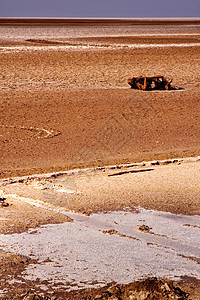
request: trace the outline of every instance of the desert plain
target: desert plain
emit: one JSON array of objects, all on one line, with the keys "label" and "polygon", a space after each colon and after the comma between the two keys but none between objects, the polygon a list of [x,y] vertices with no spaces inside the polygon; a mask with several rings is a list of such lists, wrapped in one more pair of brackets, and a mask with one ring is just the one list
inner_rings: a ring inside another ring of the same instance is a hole
[{"label": "desert plain", "polygon": [[[1,274],[0,299],[152,299],[198,299],[200,295],[199,241],[200,215],[200,85],[199,81],[200,37],[200,19],[162,20],[57,20],[0,19],[0,192]],[[146,76],[164,75],[178,90],[166,91],[143,91],[131,89],[127,79],[139,75]],[[56,240],[56,232],[60,233],[60,240]],[[38,240],[43,233],[44,241]],[[138,251],[145,254],[138,257]]]}]

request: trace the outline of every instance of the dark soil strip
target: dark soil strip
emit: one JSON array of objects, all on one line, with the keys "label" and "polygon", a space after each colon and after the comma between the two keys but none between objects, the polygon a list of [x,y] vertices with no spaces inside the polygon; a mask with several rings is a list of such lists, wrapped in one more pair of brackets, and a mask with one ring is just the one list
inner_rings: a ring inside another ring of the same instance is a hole
[{"label": "dark soil strip", "polygon": [[107,175],[110,176],[115,176],[122,175],[130,173],[136,173],[149,171],[153,171],[155,169],[151,168],[148,168],[150,169],[141,169],[128,171],[124,171],[112,174]]}]

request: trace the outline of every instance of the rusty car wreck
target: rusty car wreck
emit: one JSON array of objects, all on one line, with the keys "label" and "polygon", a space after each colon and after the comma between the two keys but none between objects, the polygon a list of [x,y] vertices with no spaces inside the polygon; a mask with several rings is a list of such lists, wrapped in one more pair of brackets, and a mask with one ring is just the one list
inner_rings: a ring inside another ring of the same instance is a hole
[{"label": "rusty car wreck", "polygon": [[128,83],[131,87],[133,89],[143,90],[147,91],[156,90],[175,90],[176,88],[170,85],[172,81],[168,81],[164,76],[160,76],[146,77],[141,76],[139,77],[135,77],[128,79]]}]

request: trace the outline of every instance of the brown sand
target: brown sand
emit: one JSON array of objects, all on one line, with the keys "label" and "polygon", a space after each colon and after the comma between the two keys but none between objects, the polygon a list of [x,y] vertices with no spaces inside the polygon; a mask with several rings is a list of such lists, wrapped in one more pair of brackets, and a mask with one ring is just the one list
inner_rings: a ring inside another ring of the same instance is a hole
[{"label": "brown sand", "polygon": [[[166,211],[176,214],[184,214],[193,215],[200,214],[199,197],[200,192],[199,179],[200,181],[199,171],[200,159],[193,161],[187,160],[184,162],[178,161],[146,162],[144,166],[136,165],[131,167],[125,166],[108,167],[100,170],[96,169],[80,170],[78,174],[73,174],[73,171],[66,174],[51,174],[46,178],[37,175],[11,180],[3,180],[0,184],[0,190],[7,202],[13,204],[9,207],[1,208],[2,217],[9,219],[0,222],[5,225],[1,229],[1,233],[10,232],[11,228],[10,223],[15,224],[13,231],[17,232],[26,230],[35,224],[48,224],[49,220],[48,217],[51,212],[47,209],[58,209],[59,212],[66,211],[74,212],[88,215],[102,211],[111,211],[127,209],[135,211],[135,207],[142,207],[155,210]],[[35,207],[31,208],[30,204],[24,204],[25,200],[31,203],[39,204],[43,206],[43,210]],[[75,191],[75,193],[68,194],[57,192],[58,189]],[[52,223],[57,221],[56,214],[52,212]],[[27,221],[34,212],[34,215],[27,224]],[[60,222],[65,221],[65,218],[60,218]],[[22,212],[23,218],[19,219]]]},{"label": "brown sand", "polygon": [[[200,125],[199,46],[191,45],[199,41],[199,22],[190,21],[191,27],[173,27],[172,32],[178,32],[180,36],[149,36],[141,38],[129,36],[125,37],[112,37],[62,38],[58,39],[35,36],[34,25],[37,31],[38,23],[23,22],[24,27],[30,27],[32,34],[18,38],[0,37],[0,111],[1,115],[0,126],[0,178],[29,174],[51,172],[81,167],[124,163],[147,160],[162,159],[199,155],[200,145]],[[88,177],[80,179],[86,197],[77,198],[68,208],[83,212],[85,208],[94,210],[121,208],[126,205],[142,205],[146,207],[171,211],[178,213],[194,213],[198,208],[198,188],[191,189],[186,185],[187,178],[195,184],[194,174],[186,166],[183,171],[179,187],[177,190],[170,179],[174,166],[167,170],[167,187],[161,173],[152,172],[155,183],[151,186],[156,195],[156,202],[146,192],[144,198],[138,197],[137,201],[132,197],[136,194],[141,196],[140,184],[151,175],[142,172],[135,190],[130,188],[133,181],[132,173],[125,175],[126,181],[119,177],[101,177],[100,181],[105,182],[106,200],[102,196],[97,176],[90,181],[90,190],[86,190]],[[42,224],[69,221],[58,213],[49,212],[9,198],[10,206],[1,208],[2,225],[1,232],[19,232]],[[127,82],[128,77],[143,75],[150,76],[159,74],[172,78],[175,86],[185,88],[181,91],[143,92],[129,89]],[[24,269],[28,263],[33,263],[28,259],[1,253],[1,281],[4,287],[9,287],[4,280],[8,276],[15,279]],[[169,44],[188,43],[187,47],[139,48],[126,48],[120,49],[119,44]],[[74,45],[100,45],[103,49],[73,50],[49,49],[45,46]],[[179,286],[191,294],[191,299],[197,299],[199,295],[199,282],[193,283],[190,279]],[[10,299],[25,298],[24,292],[28,292],[30,286],[16,283],[10,294]],[[40,50],[4,50],[4,46],[41,46]],[[156,24],[164,34],[167,27],[178,23],[166,21]],[[104,292],[105,291],[83,291],[82,299]],[[114,205],[113,193],[118,191],[122,187],[119,201]],[[115,26],[139,25],[143,23],[116,22]],[[1,20],[2,29],[14,22],[12,20]],[[77,23],[72,20],[70,26],[82,27],[83,20]],[[72,293],[68,299],[80,299],[80,294]],[[159,173],[160,190],[156,188],[156,177]],[[95,193],[101,195],[92,203]],[[100,26],[110,23],[105,20]],[[195,34],[181,36],[188,32]],[[54,22],[59,27],[62,23]],[[171,191],[167,197],[167,189]],[[8,225],[6,218],[11,220]],[[163,190],[166,194],[163,200]],[[171,194],[176,195],[172,200]],[[155,25],[152,21],[148,25]],[[31,38],[36,40],[26,41]],[[43,25],[47,26],[46,20]],[[183,176],[187,173],[188,177]]]},{"label": "brown sand", "polygon": [[[174,48],[122,50],[66,51],[36,51],[4,53],[0,53],[1,76],[0,107],[1,116],[0,127],[0,153],[1,177],[62,170],[78,167],[167,158],[199,155],[200,128],[199,75],[198,61],[199,57],[199,47]],[[173,78],[173,85],[186,89],[182,91],[145,92],[130,90],[127,84],[127,78],[139,74],[147,75],[162,74],[169,78]],[[61,134],[52,138],[43,138],[40,134],[40,129],[53,130]]]},{"label": "brown sand", "polygon": [[[121,209],[129,206],[128,210],[139,204],[143,207],[178,213],[199,214],[199,159],[190,158],[184,161],[178,160],[155,162],[146,162],[144,166],[137,164],[126,166],[119,166],[76,171],[79,173],[73,176],[73,171],[68,175],[62,174],[51,174],[44,176],[32,176],[10,180],[2,180],[0,189],[9,195],[6,200],[10,205],[6,207],[0,207],[1,218],[1,233],[13,233],[25,231],[43,224],[72,221],[58,212],[49,211],[47,207],[58,208],[62,211],[66,210],[73,210],[77,212],[86,213],[96,212],[100,210]],[[67,292],[67,284],[63,287],[54,285],[53,289],[48,284],[48,280],[41,283],[38,279],[34,282],[26,280],[19,280],[29,264],[38,263],[29,257],[6,253],[1,251],[0,255],[1,279],[2,288],[8,288],[7,299],[35,299],[36,295],[40,299],[59,299],[119,299],[123,300],[134,299],[174,299],[198,299],[200,294],[200,284],[198,279],[185,277],[180,282],[175,282],[165,279],[158,280],[154,278],[131,283],[127,285],[115,284],[96,289],[89,289]],[[74,188],[78,189],[78,194],[67,195],[63,199],[56,194],[51,198],[50,191],[47,187],[55,186],[56,180],[62,183],[74,184]],[[44,207],[39,208],[23,202],[26,200],[36,204],[44,201]],[[10,289],[9,281],[4,280],[9,277],[12,282],[12,288]],[[41,289],[44,285],[49,288],[45,291]],[[35,234],[34,230],[30,230],[29,234]],[[199,263],[200,259],[196,258],[195,262]]]},{"label": "brown sand", "polygon": [[7,207],[0,207],[0,212],[1,216],[0,223],[0,234],[7,234],[18,233],[26,231],[30,228],[35,228],[44,224],[57,224],[65,222],[72,221],[69,217],[63,215],[52,211],[45,210],[41,208],[35,207],[27,203],[14,199],[10,200],[7,203],[10,205]]}]

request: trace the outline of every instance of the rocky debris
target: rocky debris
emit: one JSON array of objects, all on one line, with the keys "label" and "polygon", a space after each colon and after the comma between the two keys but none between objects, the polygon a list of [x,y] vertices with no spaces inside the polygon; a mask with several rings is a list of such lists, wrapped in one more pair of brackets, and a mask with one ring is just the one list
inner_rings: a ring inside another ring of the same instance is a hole
[{"label": "rocky debris", "polygon": [[5,202],[6,198],[4,197],[0,197],[0,206],[3,207],[8,207],[9,205],[9,203]]},{"label": "rocky debris", "polygon": [[53,300],[57,298],[50,298],[50,297],[37,294],[34,292],[30,290],[30,291],[27,292],[27,293],[20,295],[20,299],[25,300]]},{"label": "rocky debris", "polygon": [[144,224],[140,226],[139,226],[138,230],[145,232],[149,232],[148,233],[150,232],[152,228],[151,228],[148,226]]},{"label": "rocky debris", "polygon": [[156,278],[147,279],[125,285],[113,285],[108,288],[102,293],[98,293],[96,296],[92,297],[89,296],[83,299],[108,300],[135,300],[168,299],[174,299],[183,300],[188,298],[189,294],[185,292],[175,285],[174,281],[166,280],[160,280]]},{"label": "rocky debris", "polygon": [[[178,159],[157,160],[151,161],[145,161],[138,163],[129,163],[118,165],[109,166],[101,167],[100,166],[92,168],[78,169],[71,170],[59,172],[43,174],[39,175],[32,175],[12,178],[8,178],[0,180],[0,185],[2,186],[6,186],[12,184],[19,183],[30,184],[31,182],[38,181],[44,182],[47,180],[51,179],[55,179],[61,176],[75,176],[84,175],[82,174],[88,175],[90,171],[91,172],[100,171],[104,172],[107,171],[121,169],[126,169],[130,168],[135,167],[137,168],[146,166],[151,168],[151,166],[165,165],[172,164],[179,164],[188,162],[192,161],[195,162],[200,160],[200,159],[199,155],[198,157],[187,157],[183,159],[178,158]],[[141,172],[153,170],[154,169],[137,169],[129,171],[127,170],[118,173],[110,174],[107,176],[124,175],[122,174]]]},{"label": "rocky debris", "polygon": [[[162,162],[162,165],[167,165],[175,162],[173,161],[175,160],[166,160]],[[177,160],[174,161],[177,162]]]},{"label": "rocky debris", "polygon": [[107,234],[113,235],[114,234],[118,234],[118,233],[115,229],[111,229],[109,230],[103,230],[102,233]]},{"label": "rocky debris", "polygon": [[119,232],[114,229],[109,229],[111,230],[103,230],[102,233],[105,234],[114,235],[118,235],[118,236],[127,238],[131,239],[138,240],[137,238],[127,235],[119,233]]},{"label": "rocky debris", "polygon": [[160,164],[159,161],[153,161],[152,160],[151,165],[159,165]]}]

